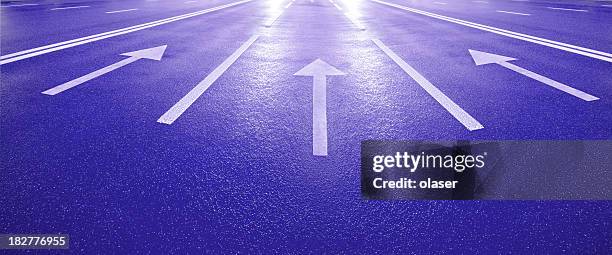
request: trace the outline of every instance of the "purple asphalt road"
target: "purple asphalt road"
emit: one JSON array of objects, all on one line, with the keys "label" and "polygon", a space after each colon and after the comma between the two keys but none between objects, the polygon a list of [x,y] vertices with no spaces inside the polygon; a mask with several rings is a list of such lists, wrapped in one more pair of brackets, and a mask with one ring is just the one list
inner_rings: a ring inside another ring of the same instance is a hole
[{"label": "purple asphalt road", "polygon": [[[90,254],[105,251],[112,253],[294,253],[439,252],[523,253],[576,251],[594,254],[612,250],[610,227],[612,206],[609,202],[457,202],[363,201],[360,194],[359,143],[367,139],[471,139],[612,139],[612,63],[605,61],[436,19],[369,1],[334,1],[342,8],[341,12],[328,0],[297,0],[287,9],[288,1],[256,0],[233,7],[1,65],[0,122],[0,233],[70,233],[72,252]],[[224,5],[233,1],[130,0],[126,1],[2,1],[1,16],[1,55],[115,30]],[[612,3],[605,1],[424,1],[386,0],[412,8],[606,52],[612,51]],[[312,78],[292,75],[318,57],[347,74],[327,77],[328,157],[312,156]],[[371,40],[377,38],[483,125],[484,129],[469,132]],[[589,103],[497,65],[475,66],[468,48],[517,58],[514,64],[601,98]],[[156,123],[158,119],[253,35],[260,36],[172,125]],[[41,92],[124,59],[122,53],[168,44],[162,61],[140,60],[54,96],[45,95]],[[361,30],[342,12],[346,12],[367,29]],[[279,13],[279,18],[269,28],[263,25]],[[598,174],[584,176],[586,182],[596,182]],[[77,6],[90,7],[56,10],[51,9]],[[107,14],[107,12],[132,9],[138,10]],[[530,16],[504,13],[498,11],[524,13]],[[571,11],[546,7],[585,10]]]}]

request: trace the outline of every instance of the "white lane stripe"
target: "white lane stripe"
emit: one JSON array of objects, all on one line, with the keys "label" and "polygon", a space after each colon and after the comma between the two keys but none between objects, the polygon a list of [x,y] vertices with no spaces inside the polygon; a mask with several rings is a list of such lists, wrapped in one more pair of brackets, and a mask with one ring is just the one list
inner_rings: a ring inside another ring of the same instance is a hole
[{"label": "white lane stripe", "polygon": [[294,0],[290,2],[283,8],[287,9],[293,4]]},{"label": "white lane stripe", "polygon": [[135,8],[133,9],[128,9],[122,10],[112,11],[104,12],[107,14],[121,13],[126,12],[135,11],[139,9]]},{"label": "white lane stripe", "polygon": [[185,3],[186,4],[195,3],[198,1],[187,1],[183,3]]},{"label": "white lane stripe", "polygon": [[32,6],[36,6],[40,4],[16,4],[14,5],[8,5],[0,6],[2,8],[17,7]]},{"label": "white lane stripe", "polygon": [[342,7],[341,7],[332,0],[329,0],[335,7],[336,8],[340,11],[343,11]]},{"label": "white lane stripe", "polygon": [[468,113],[455,103],[436,87],[432,84],[424,77],[397,55],[383,43],[377,39],[372,39],[372,41],[402,69],[411,77],[431,96],[453,116],[469,130],[472,131],[484,128],[481,124]]},{"label": "white lane stripe", "polygon": [[445,5],[448,3],[440,2],[434,2],[434,4]]},{"label": "white lane stripe", "polygon": [[529,16],[532,14],[521,13],[508,11],[498,10],[495,12],[502,13],[511,14],[516,15]]},{"label": "white lane stripe", "polygon": [[538,37],[520,33],[489,26],[454,18],[427,12],[405,6],[389,3],[378,0],[370,0],[372,1],[381,4],[400,9],[419,14],[442,20],[493,33],[513,38],[538,44],[585,56],[598,59],[609,62],[612,62],[612,54],[587,48],[565,43],[550,40]]},{"label": "white lane stripe", "polygon": [[366,30],[366,27],[354,17],[351,14],[344,12],[345,16],[360,30]]},{"label": "white lane stripe", "polygon": [[471,1],[474,3],[487,4],[490,2],[484,1]]},{"label": "white lane stripe", "polygon": [[358,29],[362,30],[366,30],[366,27],[360,22],[352,15],[347,12],[344,12],[343,9],[332,0],[329,0],[338,10],[343,12],[343,13]]},{"label": "white lane stripe", "polygon": [[49,9],[53,11],[58,10],[62,10],[75,9],[88,8],[91,6],[73,6],[71,7],[61,7]]},{"label": "white lane stripe", "polygon": [[[278,13],[274,16],[267,20],[267,21],[264,25],[264,26],[269,28],[270,27],[274,24],[277,19],[282,15],[284,11],[280,10],[282,11],[278,11]],[[288,6],[284,8],[287,9],[288,7]]]},{"label": "white lane stripe", "polygon": [[548,9],[557,10],[569,11],[580,12],[588,12],[587,10],[581,9],[575,9],[563,8],[551,7],[547,7]]},{"label": "white lane stripe", "polygon": [[254,0],[245,0],[236,2],[199,11],[151,22],[120,29],[107,32],[84,37],[62,42],[44,46],[9,54],[0,57],[0,65],[13,62],[24,59],[76,46],[112,37],[137,31],[188,18],[197,16],[238,5],[253,1]]},{"label": "white lane stripe", "polygon": [[273,17],[268,20],[264,25],[266,26],[264,27],[271,27],[274,23],[282,14],[282,13],[283,12],[279,13]]},{"label": "white lane stripe", "polygon": [[170,125],[175,121],[198,99],[220,76],[243,54],[257,39],[260,35],[254,35],[249,40],[244,43],[231,55],[225,60],[206,77],[199,83],[186,95],[157,120],[156,122]]},{"label": "white lane stripe", "polygon": [[612,5],[602,5],[602,7],[612,7]]}]

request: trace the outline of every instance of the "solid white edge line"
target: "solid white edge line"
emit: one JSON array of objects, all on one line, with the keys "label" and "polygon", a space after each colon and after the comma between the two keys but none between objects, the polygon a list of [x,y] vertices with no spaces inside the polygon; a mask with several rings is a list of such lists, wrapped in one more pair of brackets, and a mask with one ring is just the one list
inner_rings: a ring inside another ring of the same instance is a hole
[{"label": "solid white edge line", "polygon": [[413,79],[431,96],[457,120],[466,127],[470,131],[478,130],[484,128],[482,124],[480,123],[468,113],[464,110],[430,82],[416,70],[397,55],[381,41],[377,39],[372,39],[373,42],[388,56],[407,74]]},{"label": "solid white edge line", "polygon": [[244,52],[258,39],[259,35],[254,35],[245,42],[231,55],[226,59],[208,75],[191,90],[165,113],[156,121],[159,123],[171,125],[175,121],[199,98],[222,74],[229,69],[229,68]]},{"label": "solid white edge line", "polygon": [[385,2],[378,0],[370,0],[372,1],[381,4],[419,14],[458,24],[490,32],[509,37],[534,43],[546,46],[589,57],[602,60],[608,62],[612,62],[612,54],[575,45],[564,43],[529,35],[511,31],[462,20],[419,10],[400,5]]},{"label": "solid white edge line", "polygon": [[243,0],[241,1],[232,3],[199,11],[176,16],[160,20],[124,28],[102,33],[75,39],[48,45],[0,56],[0,65],[36,56],[55,51],[76,46],[83,44],[100,40],[149,28],[176,21],[220,10],[253,1],[254,0]]}]

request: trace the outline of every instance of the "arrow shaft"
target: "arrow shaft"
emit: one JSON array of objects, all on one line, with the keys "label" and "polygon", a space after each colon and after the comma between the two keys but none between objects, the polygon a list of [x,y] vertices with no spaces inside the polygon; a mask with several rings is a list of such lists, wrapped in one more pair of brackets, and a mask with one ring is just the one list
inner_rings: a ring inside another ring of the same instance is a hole
[{"label": "arrow shaft", "polygon": [[327,156],[327,126],[326,103],[326,75],[317,75],[313,77],[313,155],[320,156]]},{"label": "arrow shaft", "polygon": [[115,63],[85,75],[75,79],[52,88],[47,90],[41,93],[48,95],[55,95],[79,85],[93,79],[112,71],[139,60],[140,59],[135,57],[131,57]]},{"label": "arrow shaft", "polygon": [[598,100],[599,98],[584,92],[561,83],[546,77],[525,69],[508,62],[500,62],[499,65],[533,79],[557,89],[586,101],[591,101]]}]

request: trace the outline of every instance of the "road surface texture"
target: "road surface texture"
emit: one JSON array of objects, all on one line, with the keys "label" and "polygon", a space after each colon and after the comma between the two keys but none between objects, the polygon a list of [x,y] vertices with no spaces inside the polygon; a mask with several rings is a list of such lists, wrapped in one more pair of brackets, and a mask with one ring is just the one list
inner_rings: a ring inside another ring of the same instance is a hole
[{"label": "road surface texture", "polygon": [[3,1],[1,5],[0,168],[0,233],[69,233],[72,253],[264,253],[395,253],[563,253],[603,254],[612,250],[612,206],[609,202],[569,201],[532,202],[366,201],[360,195],[360,141],[370,139],[405,140],[566,139],[591,140],[612,139],[612,1],[492,0],[481,1],[461,0],[283,0],[201,0]]}]

